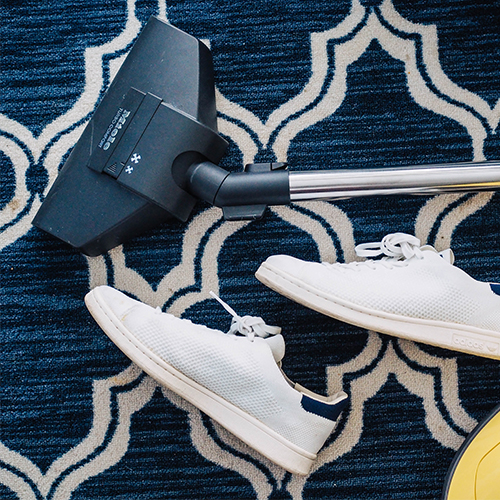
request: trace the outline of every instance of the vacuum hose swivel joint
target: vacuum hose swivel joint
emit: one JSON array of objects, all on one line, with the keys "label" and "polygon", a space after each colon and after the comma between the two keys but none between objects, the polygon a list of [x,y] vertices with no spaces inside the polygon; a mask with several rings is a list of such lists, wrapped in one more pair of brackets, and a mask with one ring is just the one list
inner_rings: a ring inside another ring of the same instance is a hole
[{"label": "vacuum hose swivel joint", "polygon": [[243,172],[229,172],[210,162],[203,162],[191,166],[188,172],[188,190],[193,196],[223,209],[224,217],[228,220],[244,220],[260,218],[268,205],[288,205],[290,201],[289,174],[284,163],[272,163],[248,164]]}]

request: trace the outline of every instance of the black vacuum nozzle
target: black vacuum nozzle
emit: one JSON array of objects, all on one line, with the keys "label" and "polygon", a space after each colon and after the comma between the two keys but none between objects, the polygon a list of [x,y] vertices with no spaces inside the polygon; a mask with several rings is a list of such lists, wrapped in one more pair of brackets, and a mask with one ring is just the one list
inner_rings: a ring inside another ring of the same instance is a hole
[{"label": "black vacuum nozzle", "polygon": [[88,255],[96,256],[120,244],[134,236],[173,218],[184,221],[189,217],[196,200],[185,188],[187,171],[191,165],[207,161],[217,164],[227,148],[227,142],[217,133],[215,97],[212,60],[210,50],[195,38],[156,18],[151,18],[144,28],[55,181],[33,222],[35,226],[63,240]]}]

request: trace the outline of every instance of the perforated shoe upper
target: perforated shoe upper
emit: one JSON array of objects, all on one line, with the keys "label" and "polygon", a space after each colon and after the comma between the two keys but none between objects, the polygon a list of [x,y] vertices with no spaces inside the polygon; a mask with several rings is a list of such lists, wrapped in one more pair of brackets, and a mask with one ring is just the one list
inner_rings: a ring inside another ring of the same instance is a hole
[{"label": "perforated shoe upper", "polygon": [[[500,331],[500,298],[489,284],[477,281],[454,265],[450,252],[439,253],[431,246],[415,246],[405,257],[402,253],[385,257],[380,260],[368,259],[364,261],[346,264],[338,263],[333,264],[305,262],[285,255],[272,256],[266,260],[267,264],[302,282],[304,286],[310,285],[310,290],[327,294],[346,306],[354,305],[367,311],[379,311],[414,318],[463,324],[491,330]],[[362,256],[366,251],[366,246],[361,246],[356,249]]]},{"label": "perforated shoe upper", "polygon": [[99,287],[96,291],[114,313],[117,319],[144,347],[189,378],[261,421],[286,439],[303,449],[313,453],[317,452],[333,429],[336,419],[329,419],[317,413],[306,410],[303,405],[304,394],[286,379],[277,363],[284,355],[284,340],[280,334],[265,337],[228,334],[193,323],[185,319],[180,319],[132,299],[111,287]]}]

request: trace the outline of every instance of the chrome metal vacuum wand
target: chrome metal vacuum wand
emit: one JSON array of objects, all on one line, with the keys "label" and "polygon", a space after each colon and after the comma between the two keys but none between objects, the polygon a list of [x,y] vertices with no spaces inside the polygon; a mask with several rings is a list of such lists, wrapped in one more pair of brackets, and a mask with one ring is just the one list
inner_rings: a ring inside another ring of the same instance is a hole
[{"label": "chrome metal vacuum wand", "polygon": [[500,188],[500,162],[496,161],[481,162],[453,163],[439,165],[413,166],[390,168],[311,171],[289,172],[290,201],[321,200],[332,200],[342,198],[383,195],[429,195],[454,192],[472,192],[496,190]]},{"label": "chrome metal vacuum wand", "polygon": [[225,218],[229,220],[258,218],[262,216],[266,207],[270,205],[284,205],[297,201],[330,200],[369,196],[388,195],[430,195],[445,193],[490,191],[500,189],[500,162],[488,161],[370,169],[351,169],[304,171],[288,171],[284,163],[255,164],[247,165],[244,172],[229,172],[209,162],[204,162],[191,166],[188,172],[187,188],[192,195],[213,205],[223,208]]}]

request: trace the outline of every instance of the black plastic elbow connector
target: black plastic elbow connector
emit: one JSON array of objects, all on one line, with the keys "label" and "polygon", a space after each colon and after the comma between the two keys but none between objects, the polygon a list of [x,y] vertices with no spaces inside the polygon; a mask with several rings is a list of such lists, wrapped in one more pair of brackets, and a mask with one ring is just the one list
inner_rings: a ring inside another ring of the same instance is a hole
[{"label": "black plastic elbow connector", "polygon": [[254,169],[249,167],[243,172],[229,172],[210,162],[204,162],[190,167],[188,175],[188,191],[195,197],[220,208],[231,207],[261,205],[286,205],[290,203],[290,195],[288,171],[283,168],[272,169],[272,164],[266,164],[267,168]]}]

